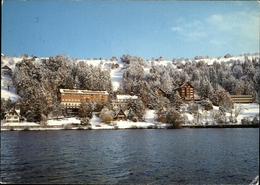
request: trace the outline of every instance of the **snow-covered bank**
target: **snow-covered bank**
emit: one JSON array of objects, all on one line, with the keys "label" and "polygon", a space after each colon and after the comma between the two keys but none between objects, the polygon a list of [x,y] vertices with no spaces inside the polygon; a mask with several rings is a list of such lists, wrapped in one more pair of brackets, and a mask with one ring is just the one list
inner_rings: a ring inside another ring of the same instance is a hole
[{"label": "snow-covered bank", "polygon": [[147,127],[155,126],[155,124],[153,123],[144,122],[140,122],[124,121],[116,121],[114,122],[116,126],[120,129],[135,128],[149,128]]},{"label": "snow-covered bank", "polygon": [[[217,123],[214,117],[219,111],[219,107],[213,105],[213,109],[207,111],[205,110],[201,107],[199,107],[198,112],[200,114],[195,114],[186,110],[182,112],[185,121],[184,126],[200,125],[203,126],[207,125],[210,126],[214,125],[218,125],[220,123]],[[245,119],[251,121],[256,117],[259,121],[259,104],[253,103],[249,103],[245,104],[234,104],[234,109],[232,109],[233,117],[234,120],[235,116],[235,115],[237,111],[238,115],[236,118],[236,122],[229,122],[231,116],[230,112],[225,112],[225,117],[227,121],[225,124],[232,125],[240,125],[242,124],[242,120]]]},{"label": "snow-covered bank", "polygon": [[19,126],[24,127],[36,126],[40,126],[40,125],[34,122],[1,122],[1,126],[7,126],[11,127],[9,126],[18,127],[16,126],[21,127]]},{"label": "snow-covered bank", "polygon": [[51,119],[47,121],[47,125],[54,126],[60,126],[68,124],[80,124],[80,119],[73,117],[69,118],[55,119]]},{"label": "snow-covered bank", "polygon": [[[81,122],[79,118],[75,117],[56,119],[48,119],[46,127],[41,127],[40,124],[35,123],[31,122],[14,122],[16,123],[8,122],[1,122],[1,126],[8,128],[11,127],[33,127],[29,130],[50,130],[73,129],[91,129],[95,130],[106,129],[120,129],[143,128],[166,128],[170,125],[162,123],[156,121],[156,111],[147,109],[144,115],[144,121],[134,122],[129,120],[113,121],[109,124],[103,123],[101,119],[95,114],[93,114],[93,118],[89,120],[90,125],[86,126],[80,124]],[[182,125],[185,127],[191,127],[196,126],[211,127],[213,126],[217,128],[218,124],[216,123],[211,115],[214,111],[218,111],[218,107],[213,106],[213,110],[207,111],[201,111],[200,109],[201,115],[200,120],[200,124],[197,123],[197,119],[195,115],[186,111],[182,113],[185,118],[185,124]],[[251,121],[257,116],[259,120],[259,105],[255,103],[250,104],[235,104],[233,109],[240,109],[240,113],[238,115],[237,119],[237,123],[226,123],[225,126],[239,126],[239,125],[243,126],[241,120],[246,118]],[[65,128],[68,125],[73,125],[70,127]],[[227,119],[230,115],[227,112]],[[18,128],[21,130],[23,128]]]},{"label": "snow-covered bank", "polygon": [[241,109],[241,111],[237,118],[238,124],[241,124],[241,120],[245,118],[247,118],[251,121],[255,118],[253,117],[258,117],[259,119],[259,104],[253,103],[251,104],[235,104],[234,107],[238,109]]}]

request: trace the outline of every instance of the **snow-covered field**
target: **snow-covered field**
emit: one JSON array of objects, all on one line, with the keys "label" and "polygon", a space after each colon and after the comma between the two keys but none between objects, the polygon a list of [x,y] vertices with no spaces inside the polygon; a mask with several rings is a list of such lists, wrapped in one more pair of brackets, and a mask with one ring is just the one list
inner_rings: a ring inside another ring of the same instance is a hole
[{"label": "snow-covered field", "polygon": [[[20,97],[16,94],[16,90],[13,86],[11,77],[7,76],[8,75],[1,74],[1,98],[6,99],[4,100],[11,99],[11,101],[17,101]],[[8,87],[9,85],[9,89],[8,91]]]},{"label": "snow-covered field", "polygon": [[234,104],[235,108],[240,108],[241,110],[241,111],[237,118],[238,124],[241,124],[241,120],[244,118],[249,118],[250,121],[252,121],[255,116],[258,116],[258,120],[259,118],[259,104],[253,103],[251,104]]},{"label": "snow-covered field", "polygon": [[92,119],[90,119],[90,124],[92,129],[114,129],[114,126],[102,123],[101,119],[94,114],[92,117]]},{"label": "snow-covered field", "polygon": [[150,126],[155,126],[155,124],[154,123],[144,122],[140,122],[124,121],[115,121],[115,123],[119,129],[134,128],[146,128]]},{"label": "snow-covered field", "polygon": [[[124,121],[112,121],[111,124],[107,124],[103,123],[102,122],[100,118],[94,114],[92,118],[90,121],[91,128],[95,130],[96,129],[112,129],[119,128],[117,129],[139,128],[146,128],[150,127],[157,126],[157,128],[164,128],[169,125],[156,122],[156,115],[155,110],[151,110],[147,109],[144,116],[144,121],[142,122],[133,122],[128,120]],[[249,118],[249,120],[253,120],[254,116],[258,116],[259,119],[259,105],[254,103],[252,104],[235,104],[235,108],[239,108],[241,109],[240,113],[237,118],[238,122],[235,124],[241,124],[241,120],[244,118]],[[47,125],[50,126],[56,126],[56,128],[46,128],[48,130],[56,130],[63,129],[63,126],[69,124],[76,124],[80,125],[80,119],[79,119],[75,117],[74,117],[69,118],[55,119],[50,119],[47,121]],[[1,122],[2,127],[3,126],[22,126],[26,127],[33,126],[40,126],[39,124],[31,122],[17,122],[13,123],[9,122],[5,123],[6,122]],[[189,121],[184,125],[193,125],[195,120],[195,116],[190,113],[185,112],[184,115],[186,115],[187,119],[186,121]],[[203,119],[207,119],[207,121],[209,125],[214,123],[213,119],[210,116],[210,111],[208,111],[207,114],[207,118],[205,118],[201,119],[203,124]],[[39,128],[33,128],[29,130],[45,130],[45,128],[38,129]],[[218,109],[219,108],[214,106],[213,111]]]},{"label": "snow-covered field", "polygon": [[122,68],[119,68],[111,70],[111,74],[110,72],[111,78],[113,91],[117,91],[119,89],[121,81],[122,81],[124,70]]},{"label": "snow-covered field", "polygon": [[[234,108],[232,111],[234,117],[235,110],[240,110],[238,115],[236,119],[237,119],[237,122],[231,124],[235,124],[240,125],[242,119],[247,118],[251,121],[256,117],[258,117],[259,120],[259,104],[253,103],[249,103],[247,104],[234,104]],[[219,110],[219,107],[215,106],[213,106],[213,110],[207,111],[201,110],[200,108],[199,112],[200,114],[199,121],[200,123],[199,124],[205,125],[206,123],[209,125],[214,125],[218,124],[214,121],[212,114],[213,116],[213,112],[215,112]],[[182,114],[186,117],[185,124],[186,125],[198,124],[195,115],[187,112],[186,112]],[[226,113],[226,117],[229,118],[231,114],[230,113]]]},{"label": "snow-covered field", "polygon": [[147,109],[145,113],[144,118],[145,121],[143,122],[133,122],[128,120],[126,121],[115,121],[113,122],[115,126],[116,125],[119,129],[134,128],[146,128],[148,127],[157,125],[158,123],[155,122],[156,115],[155,114],[155,110],[151,110]]},{"label": "snow-covered field", "polygon": [[95,115],[94,114],[91,120],[90,119],[91,128],[94,129],[113,129],[116,127],[120,129],[135,128],[146,128],[150,126],[154,126],[155,124],[154,117],[155,119],[155,111],[153,110],[146,110],[145,117],[144,115],[145,121],[146,122],[133,122],[128,120],[124,121],[112,121],[111,124],[106,124],[101,122],[100,118]]},{"label": "snow-covered field", "polygon": [[29,126],[27,127],[32,126],[41,126],[39,124],[32,122],[1,122],[1,125],[4,126],[22,126],[26,127]]},{"label": "snow-covered field", "polygon": [[6,99],[4,100],[12,99],[10,100],[14,102],[17,101],[20,97],[13,91],[9,91],[6,89],[2,89],[1,87],[1,98]]},{"label": "snow-covered field", "polygon": [[54,126],[60,126],[68,124],[80,124],[80,120],[74,117],[71,117],[71,118],[55,119],[50,119],[47,121],[47,125]]}]

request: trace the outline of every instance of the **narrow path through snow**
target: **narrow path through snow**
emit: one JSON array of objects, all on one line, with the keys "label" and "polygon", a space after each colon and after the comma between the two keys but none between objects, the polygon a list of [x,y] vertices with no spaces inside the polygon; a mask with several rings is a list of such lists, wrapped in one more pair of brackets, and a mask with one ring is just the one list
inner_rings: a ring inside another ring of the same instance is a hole
[{"label": "narrow path through snow", "polygon": [[120,86],[120,84],[122,80],[123,76],[123,72],[124,72],[122,68],[119,68],[111,70],[111,75],[112,85],[113,91],[117,91]]},{"label": "narrow path through snow", "polygon": [[119,61],[119,62],[116,63],[120,66],[118,68],[114,69],[112,69],[110,74],[111,76],[112,85],[113,91],[117,91],[119,88],[123,78],[123,74],[125,69],[124,70],[124,65],[123,63]]}]

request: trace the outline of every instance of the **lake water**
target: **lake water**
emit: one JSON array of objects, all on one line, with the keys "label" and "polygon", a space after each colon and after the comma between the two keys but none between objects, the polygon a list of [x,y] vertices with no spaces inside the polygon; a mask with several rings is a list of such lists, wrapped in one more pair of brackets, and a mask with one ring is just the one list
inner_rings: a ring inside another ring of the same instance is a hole
[{"label": "lake water", "polygon": [[259,128],[228,128],[226,129],[189,129],[167,130],[162,129],[152,130],[85,130],[41,131],[1,132],[1,181],[12,183],[84,183],[107,184],[126,184],[124,183],[139,184],[249,184],[259,172]]}]

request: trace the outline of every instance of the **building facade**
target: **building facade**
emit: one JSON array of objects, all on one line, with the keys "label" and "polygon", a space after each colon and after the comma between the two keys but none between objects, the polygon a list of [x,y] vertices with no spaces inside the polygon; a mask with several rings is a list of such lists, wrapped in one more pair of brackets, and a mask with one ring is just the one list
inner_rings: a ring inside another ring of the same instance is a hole
[{"label": "building facade", "polygon": [[121,108],[116,114],[114,117],[114,120],[127,120],[127,115]]},{"label": "building facade", "polygon": [[12,108],[11,110],[6,113],[5,117],[5,121],[8,122],[19,122],[21,121],[20,110],[19,108]]},{"label": "building facade", "polygon": [[12,69],[6,65],[2,67],[1,70],[1,71],[3,75],[7,75],[12,76]]},{"label": "building facade", "polygon": [[230,95],[231,98],[233,103],[253,103],[253,96],[251,95]]},{"label": "building facade", "polygon": [[112,100],[112,105],[113,109],[122,109],[124,110],[129,102],[132,101],[137,101],[138,97],[139,96],[133,95],[134,96],[128,95],[117,95],[115,100]]},{"label": "building facade", "polygon": [[194,99],[194,87],[188,82],[187,82],[183,84],[177,89],[181,98],[185,101],[193,101]]},{"label": "building facade", "polygon": [[79,108],[81,103],[85,102],[87,103],[91,103],[89,102],[104,104],[108,102],[109,100],[109,93],[106,91],[97,91],[85,90],[67,89],[60,89],[60,95],[61,105],[66,108]]}]

